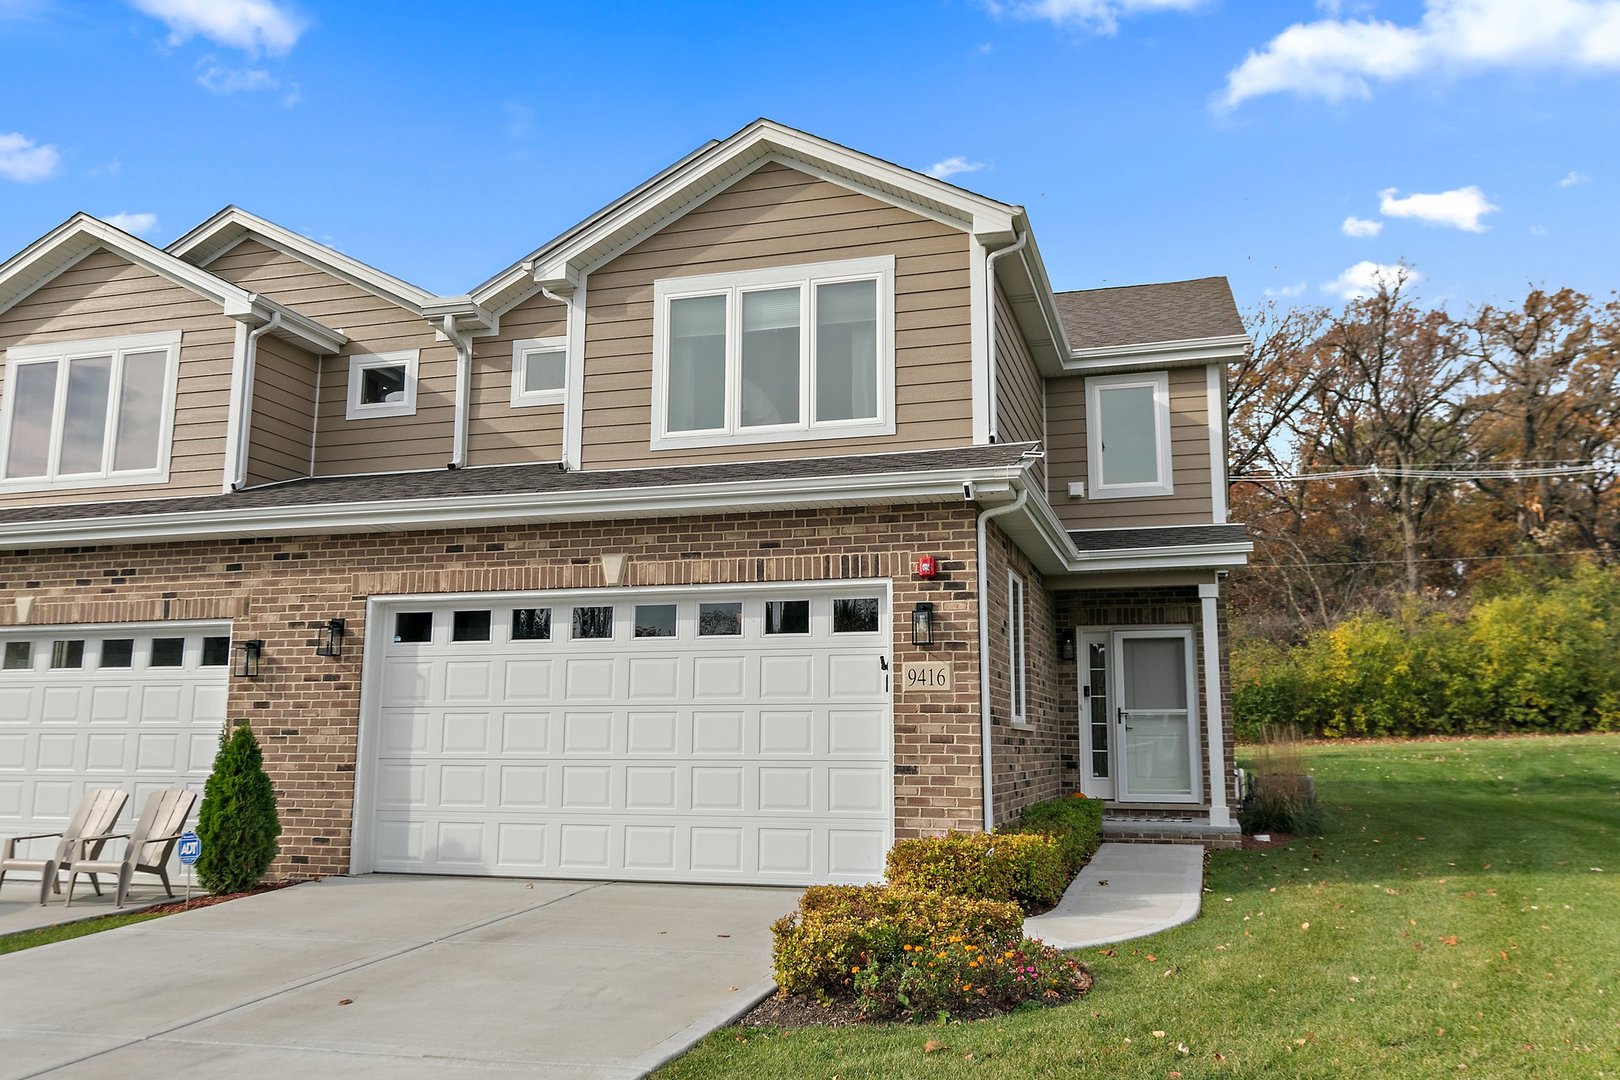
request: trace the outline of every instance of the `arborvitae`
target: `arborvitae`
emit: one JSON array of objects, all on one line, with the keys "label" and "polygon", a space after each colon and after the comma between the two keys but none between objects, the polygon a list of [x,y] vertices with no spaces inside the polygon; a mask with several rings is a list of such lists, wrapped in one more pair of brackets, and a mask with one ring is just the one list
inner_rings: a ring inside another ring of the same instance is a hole
[{"label": "arborvitae", "polygon": [[249,727],[244,725],[221,735],[221,747],[204,791],[196,830],[202,845],[195,869],[200,884],[214,894],[241,892],[258,884],[277,854],[277,840],[281,831],[271,779],[263,770],[261,748]]}]

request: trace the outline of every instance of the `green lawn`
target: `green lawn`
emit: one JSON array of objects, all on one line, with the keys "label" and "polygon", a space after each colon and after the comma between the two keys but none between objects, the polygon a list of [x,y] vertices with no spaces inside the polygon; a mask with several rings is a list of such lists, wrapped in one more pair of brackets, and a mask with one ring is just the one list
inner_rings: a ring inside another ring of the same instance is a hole
[{"label": "green lawn", "polygon": [[95,917],[74,922],[4,935],[0,935],[0,955],[101,932],[161,917],[163,913],[155,912],[134,912]]},{"label": "green lawn", "polygon": [[661,1078],[728,1077],[1138,1077],[1159,1079],[1207,1077],[1620,1077],[1620,735],[1314,746],[1308,756],[1331,820],[1327,835],[1266,853],[1224,852],[1211,856],[1203,916],[1186,926],[1108,950],[1084,950],[1097,987],[1079,1004],[971,1024],[826,1030],[723,1029],[657,1075]]}]

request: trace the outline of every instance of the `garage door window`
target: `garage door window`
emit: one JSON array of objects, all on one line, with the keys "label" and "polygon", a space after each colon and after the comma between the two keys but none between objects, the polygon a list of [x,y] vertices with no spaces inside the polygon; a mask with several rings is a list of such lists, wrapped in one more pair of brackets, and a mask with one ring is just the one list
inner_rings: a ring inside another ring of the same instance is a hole
[{"label": "garage door window", "polygon": [[809,600],[791,600],[789,601],[768,601],[765,605],[765,634],[770,635],[795,634],[809,634]]},{"label": "garage door window", "polygon": [[491,634],[491,614],[488,610],[476,611],[457,611],[453,613],[452,630],[452,640],[458,642],[489,642]]},{"label": "garage door window", "polygon": [[183,665],[185,638],[155,638],[152,642],[152,650],[149,667],[179,667]]},{"label": "garage door window", "polygon": [[672,638],[676,636],[677,616],[677,609],[675,604],[660,604],[656,605],[636,605],[635,611],[634,637],[639,638]]},{"label": "garage door window", "polygon": [[699,607],[698,632],[699,636],[740,636],[742,632],[742,603],[701,603]]},{"label": "garage door window", "polygon": [[102,642],[98,667],[105,668],[129,668],[133,666],[134,639],[107,639]]},{"label": "garage door window", "polygon": [[53,642],[51,664],[52,669],[77,669],[83,667],[84,645],[84,640],[59,640]]},{"label": "garage door window", "polygon": [[879,601],[875,598],[864,598],[846,599],[841,598],[833,600],[833,633],[876,633],[879,629]]},{"label": "garage door window", "polygon": [[396,615],[394,641],[398,643],[431,643],[432,635],[433,616],[431,612],[401,612]]},{"label": "garage door window", "polygon": [[572,618],[572,638],[577,639],[611,639],[613,635],[613,608],[608,606],[573,607]]},{"label": "garage door window", "polygon": [[511,640],[549,640],[551,636],[551,610],[547,608],[532,608],[528,609],[513,609]]},{"label": "garage door window", "polygon": [[202,666],[227,666],[230,658],[230,638],[222,636],[210,636],[203,639],[202,657],[201,662]]},{"label": "garage door window", "polygon": [[12,641],[5,644],[3,666],[4,670],[26,670],[32,667],[32,643],[25,641]]}]

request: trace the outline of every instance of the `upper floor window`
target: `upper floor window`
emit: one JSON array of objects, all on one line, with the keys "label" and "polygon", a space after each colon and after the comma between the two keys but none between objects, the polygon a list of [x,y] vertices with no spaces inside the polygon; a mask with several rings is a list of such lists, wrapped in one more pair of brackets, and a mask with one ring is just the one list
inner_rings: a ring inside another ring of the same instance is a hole
[{"label": "upper floor window", "polygon": [[416,413],[418,349],[370,355],[355,355],[350,357],[346,419],[405,416]]},{"label": "upper floor window", "polygon": [[525,339],[514,342],[511,399],[511,407],[559,404],[563,402],[566,379],[567,337],[553,337],[538,339]]},{"label": "upper floor window", "polygon": [[662,280],[655,282],[652,447],[659,448],[887,434],[894,432],[893,257],[887,256],[829,263]]},{"label": "upper floor window", "polygon": [[1169,379],[1166,371],[1093,377],[1086,380],[1087,455],[1090,493],[1093,498],[1173,495]]},{"label": "upper floor window", "polygon": [[13,347],[6,351],[3,398],[0,402],[0,487],[16,490],[167,482],[180,331],[168,333]]}]

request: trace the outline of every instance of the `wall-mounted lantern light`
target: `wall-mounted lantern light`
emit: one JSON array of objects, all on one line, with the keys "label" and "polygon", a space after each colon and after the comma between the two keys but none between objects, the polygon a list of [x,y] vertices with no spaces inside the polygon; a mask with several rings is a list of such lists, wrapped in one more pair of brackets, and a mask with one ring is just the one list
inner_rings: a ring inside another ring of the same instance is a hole
[{"label": "wall-mounted lantern light", "polygon": [[264,641],[255,639],[238,642],[238,654],[234,674],[239,677],[254,679],[259,676],[261,658]]},{"label": "wall-mounted lantern light", "polygon": [[342,641],[346,632],[345,620],[340,617],[328,620],[322,632],[323,636],[316,650],[316,655],[336,658],[341,656]]},{"label": "wall-mounted lantern light", "polygon": [[918,602],[914,608],[912,619],[912,643],[917,646],[927,647],[933,645],[934,611],[934,604],[926,602]]},{"label": "wall-mounted lantern light", "polygon": [[1076,657],[1076,632],[1072,627],[1059,631],[1059,658],[1064,661],[1073,661]]}]

